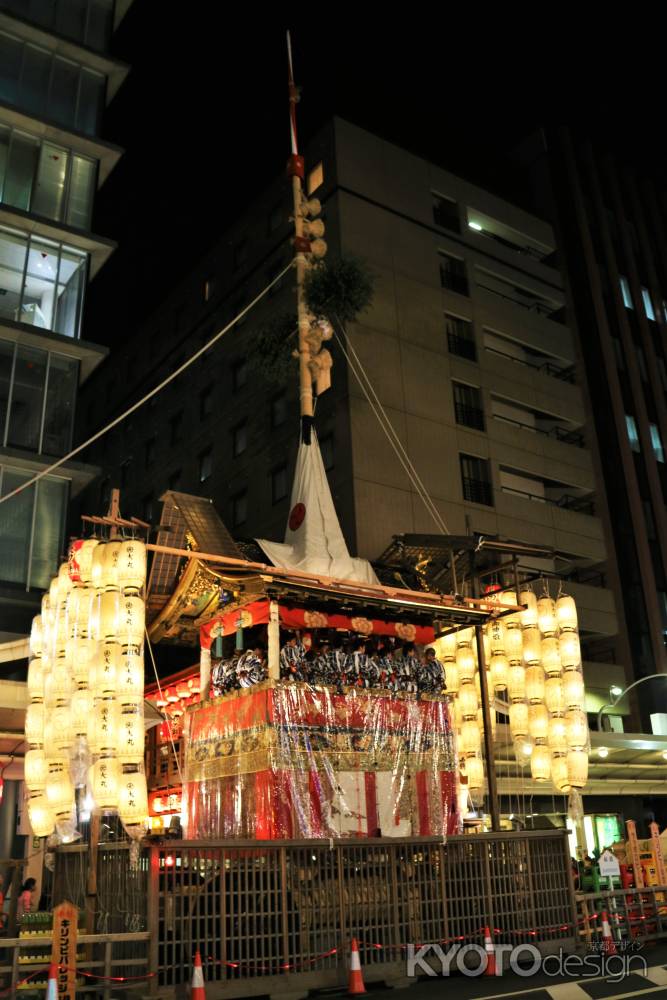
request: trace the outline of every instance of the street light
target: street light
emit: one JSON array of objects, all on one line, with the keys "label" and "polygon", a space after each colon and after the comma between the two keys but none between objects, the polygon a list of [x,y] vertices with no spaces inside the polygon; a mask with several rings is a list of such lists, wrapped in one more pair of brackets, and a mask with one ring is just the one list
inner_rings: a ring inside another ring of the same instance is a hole
[{"label": "street light", "polygon": [[638,679],[623,690],[616,685],[610,686],[610,695],[614,700],[607,704],[602,706],[598,713],[597,720],[597,730],[601,732],[601,719],[606,710],[615,707],[621,699],[631,690],[638,685],[646,681],[658,678],[667,679],[667,673],[654,673]]}]

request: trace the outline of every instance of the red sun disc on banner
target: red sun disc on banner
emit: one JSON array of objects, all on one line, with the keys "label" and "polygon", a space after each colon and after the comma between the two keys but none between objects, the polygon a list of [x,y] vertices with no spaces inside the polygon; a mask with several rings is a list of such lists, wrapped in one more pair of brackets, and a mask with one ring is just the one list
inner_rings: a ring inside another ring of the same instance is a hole
[{"label": "red sun disc on banner", "polygon": [[288,523],[290,530],[295,531],[300,527],[304,520],[306,512],[306,506],[300,502],[295,505],[290,513]]}]

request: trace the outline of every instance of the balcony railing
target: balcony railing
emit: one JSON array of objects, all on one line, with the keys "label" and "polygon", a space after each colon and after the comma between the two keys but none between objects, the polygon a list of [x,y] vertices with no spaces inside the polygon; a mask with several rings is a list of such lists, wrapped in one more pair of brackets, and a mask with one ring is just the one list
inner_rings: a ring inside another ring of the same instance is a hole
[{"label": "balcony railing", "polygon": [[538,299],[521,299],[518,292],[516,296],[509,295],[491,287],[478,282],[477,287],[487,291],[528,311],[534,312],[541,316],[550,320],[561,324],[565,324],[565,308],[562,306],[554,306]]},{"label": "balcony railing", "polygon": [[489,506],[493,506],[494,502],[493,497],[493,489],[491,483],[484,481],[463,476],[462,480],[463,486],[463,495],[465,500]]},{"label": "balcony railing", "polygon": [[512,425],[545,436],[553,438],[564,443],[573,445],[580,448],[585,448],[585,440],[582,432],[574,430],[567,431],[558,426],[553,427],[549,429],[539,428],[532,424],[528,424],[497,414],[493,414],[493,418],[498,421]]},{"label": "balcony railing", "polygon": [[596,512],[593,498],[587,497],[577,497],[570,495],[565,495],[557,499],[550,498],[543,495],[533,494],[527,491],[501,485],[501,491],[508,494],[522,497],[531,501],[552,505],[575,512],[587,514],[594,517]]},{"label": "balcony railing", "polygon": [[492,347],[485,346],[485,350],[511,361],[522,366],[528,367],[549,376],[575,385],[575,369],[573,365],[566,368],[560,368],[550,362],[538,363],[525,360]]},{"label": "balcony railing", "polygon": [[483,431],[485,427],[484,413],[483,409],[468,405],[455,401],[455,417],[458,424]]},{"label": "balcony railing", "polygon": [[477,361],[476,346],[475,341],[450,332],[447,335],[449,353],[453,354],[471,361]]}]

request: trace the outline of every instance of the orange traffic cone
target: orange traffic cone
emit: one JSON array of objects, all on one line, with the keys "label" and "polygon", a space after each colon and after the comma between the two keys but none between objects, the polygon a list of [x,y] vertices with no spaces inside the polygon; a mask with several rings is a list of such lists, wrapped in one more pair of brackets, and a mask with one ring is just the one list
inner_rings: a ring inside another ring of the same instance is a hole
[{"label": "orange traffic cone", "polygon": [[47,987],[45,1000],[58,1000],[58,965],[55,963],[51,963],[49,969]]},{"label": "orange traffic cone", "polygon": [[195,954],[190,996],[190,1000],[205,1000],[206,996],[201,957],[200,951],[198,949]]},{"label": "orange traffic cone", "polygon": [[484,946],[487,957],[487,963],[484,975],[489,976],[496,976],[496,959],[495,950],[489,927],[485,925],[484,932]]},{"label": "orange traffic cone", "polygon": [[601,913],[602,925],[602,951],[606,954],[611,955],[616,954],[617,950],[614,940],[612,936],[607,911],[602,909]]},{"label": "orange traffic cone", "polygon": [[348,995],[354,996],[366,993],[361,967],[358,945],[356,938],[352,938],[351,942],[350,963],[348,983]]}]

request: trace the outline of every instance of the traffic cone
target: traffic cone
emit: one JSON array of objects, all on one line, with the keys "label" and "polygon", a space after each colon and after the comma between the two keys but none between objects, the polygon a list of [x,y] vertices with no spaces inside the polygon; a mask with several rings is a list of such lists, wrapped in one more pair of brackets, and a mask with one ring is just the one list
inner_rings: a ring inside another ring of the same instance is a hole
[{"label": "traffic cone", "polygon": [[616,954],[617,950],[614,940],[612,936],[607,911],[602,909],[601,913],[602,925],[602,950],[605,954],[612,955]]},{"label": "traffic cone", "polygon": [[51,963],[49,967],[47,987],[45,1000],[58,1000],[58,967],[57,963]]},{"label": "traffic cone", "polygon": [[190,1000],[206,1000],[206,996],[201,957],[200,951],[198,949],[195,954],[190,996]]},{"label": "traffic cone", "polygon": [[356,938],[352,938],[351,942],[350,961],[348,984],[348,995],[354,996],[366,993],[361,967],[358,945]]},{"label": "traffic cone", "polygon": [[496,976],[496,959],[495,950],[489,927],[485,925],[484,932],[484,946],[487,957],[487,963],[484,975],[487,976]]}]

